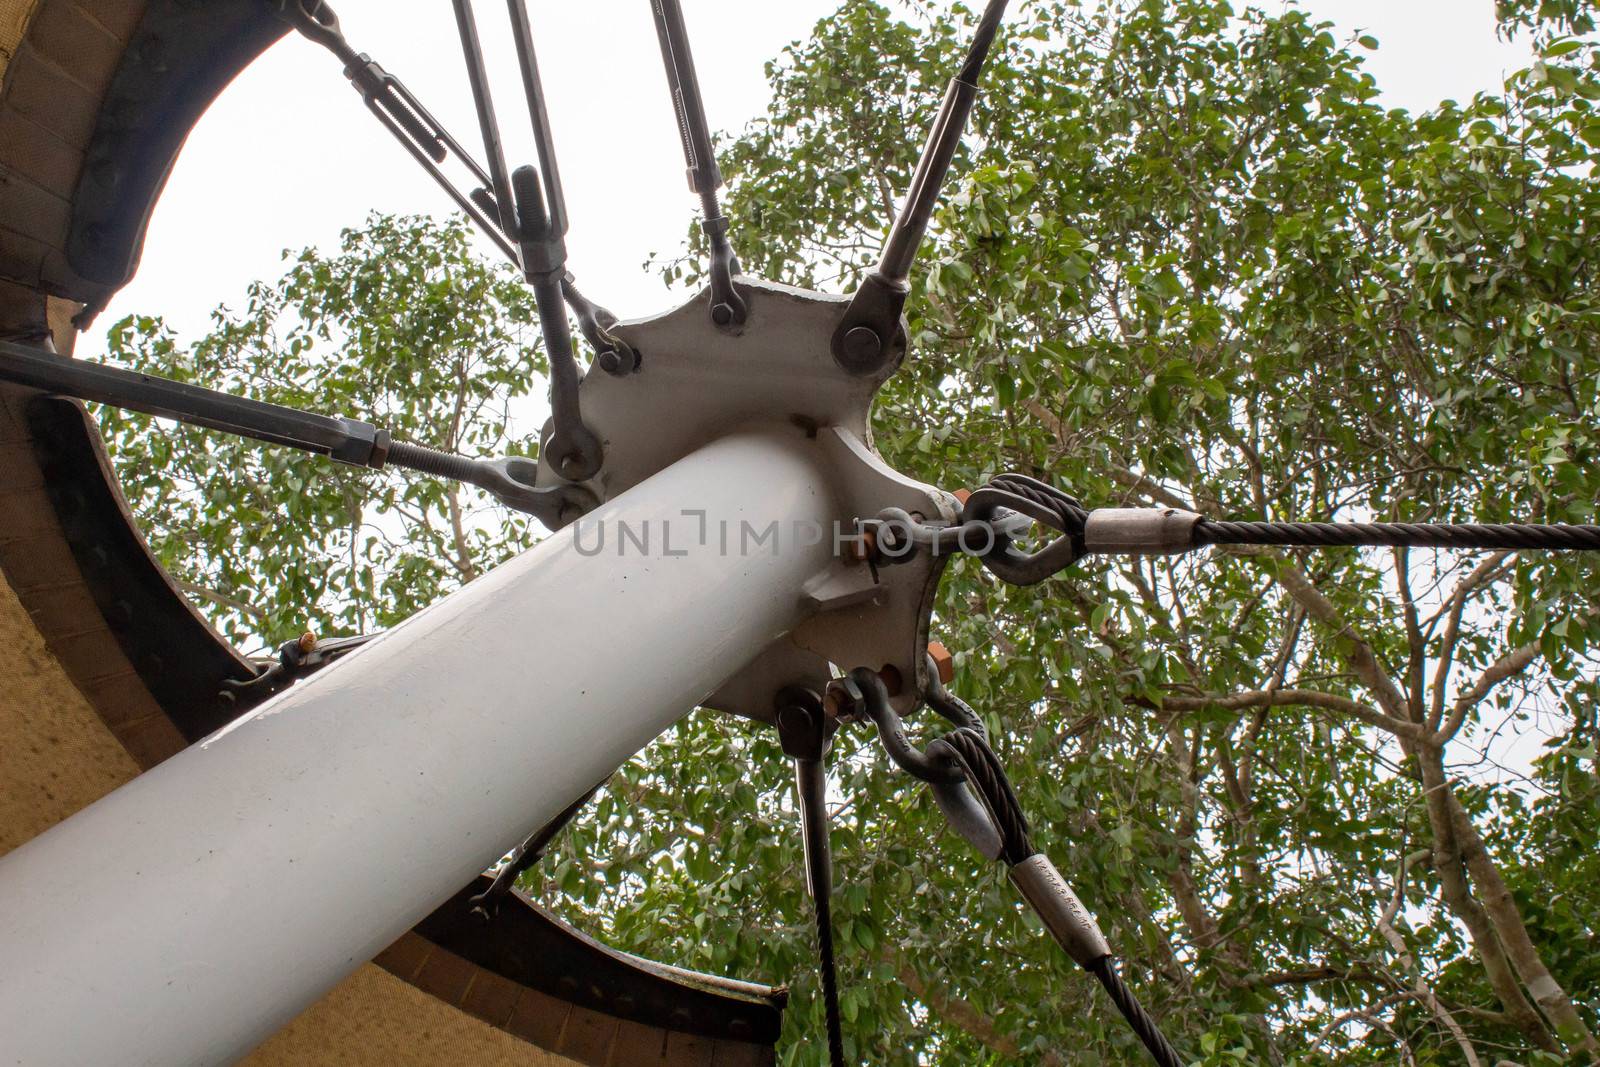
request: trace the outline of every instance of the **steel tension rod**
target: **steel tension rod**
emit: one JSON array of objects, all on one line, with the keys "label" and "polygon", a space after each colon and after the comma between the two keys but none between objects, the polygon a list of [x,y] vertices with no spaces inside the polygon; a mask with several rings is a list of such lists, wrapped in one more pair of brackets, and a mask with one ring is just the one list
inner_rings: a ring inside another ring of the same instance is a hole
[{"label": "steel tension rod", "polygon": [[701,198],[704,218],[702,222],[711,250],[711,317],[718,326],[733,326],[745,322],[748,310],[744,298],[733,285],[732,276],[742,272],[728,236],[729,221],[722,212],[716,191],[724,184],[716,160],[679,0],[650,0],[686,162],[689,188]]},{"label": "steel tension rod", "polygon": [[977,98],[978,80],[1007,5],[1007,0],[989,0],[963,65],[952,79],[915,169],[905,201],[882,246],[879,263],[858,288],[831,340],[834,359],[849,373],[864,377],[876,374],[903,355],[904,339],[899,320],[909,291],[909,273],[938,200],[940,190]]},{"label": "steel tension rod", "polygon": [[0,340],[0,381],[59,395],[106,404],[321,455],[344,464],[372,469],[393,466],[476,485],[511,509],[530,514],[554,529],[581,514],[595,503],[588,491],[570,484],[540,489],[533,484],[538,465],[534,459],[513,456],[494,460],[477,459],[391,439],[388,431],[359,420],[315,413],[246,398],[164,378],[60,356],[34,348]]},{"label": "steel tension rod", "polygon": [[563,293],[563,281],[567,277],[565,239],[567,219],[524,0],[507,0],[541,168],[524,165],[508,176],[471,0],[452,0],[493,186],[493,194],[502,231],[518,242],[523,273],[534,294],[550,369],[553,430],[543,446],[554,470],[565,479],[582,482],[598,473],[603,462],[602,443],[582,421],[579,405],[579,372],[575,361]]},{"label": "steel tension rod", "polygon": [[[344,65],[344,73],[380,124],[390,133],[515,268],[523,269],[514,234],[514,220],[503,221],[496,189],[509,192],[509,179],[501,183],[458,142],[394,74],[390,73],[368,55],[357,51],[347,42],[332,6],[319,0],[278,0],[277,15],[307,38],[329,49]],[[561,291],[603,369],[616,374],[630,373],[638,364],[631,349],[608,331],[617,318],[578,292],[569,273],[561,278]],[[477,185],[469,192],[463,192],[439,166],[451,157],[464,167]],[[542,102],[535,121],[543,122]]]}]

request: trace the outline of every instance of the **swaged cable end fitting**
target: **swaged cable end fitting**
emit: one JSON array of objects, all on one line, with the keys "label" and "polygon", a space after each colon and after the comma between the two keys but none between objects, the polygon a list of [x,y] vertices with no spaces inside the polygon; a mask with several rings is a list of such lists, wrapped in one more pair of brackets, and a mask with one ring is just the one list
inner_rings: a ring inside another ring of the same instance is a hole
[{"label": "swaged cable end fitting", "polygon": [[1060,873],[1045,855],[1037,853],[1009,868],[1008,875],[1054,939],[1077,963],[1086,968],[1111,955],[1111,949],[1096,921]]},{"label": "swaged cable end fitting", "polygon": [[1195,548],[1194,531],[1201,518],[1198,514],[1173,508],[1101,508],[1089,512],[1084,527],[1083,539],[1086,552],[1098,554],[1164,555],[1180,554]]}]

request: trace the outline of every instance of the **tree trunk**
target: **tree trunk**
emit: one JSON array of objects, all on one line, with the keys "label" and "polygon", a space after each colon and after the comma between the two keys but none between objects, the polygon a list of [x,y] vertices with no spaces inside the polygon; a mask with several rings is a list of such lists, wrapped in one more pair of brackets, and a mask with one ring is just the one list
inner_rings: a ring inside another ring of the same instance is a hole
[{"label": "tree trunk", "polygon": [[1600,1048],[1569,996],[1549,971],[1531,937],[1509,889],[1470,819],[1444,776],[1441,751],[1429,748],[1424,755],[1426,762],[1439,764],[1426,777],[1436,777],[1445,783],[1441,793],[1451,821],[1457,849],[1486,912],[1512,966],[1563,1042],[1594,1057],[1600,1057]]},{"label": "tree trunk", "polygon": [[1451,810],[1453,801],[1442,767],[1442,754],[1437,751],[1423,751],[1421,746],[1406,746],[1417,757],[1421,768],[1433,841],[1433,862],[1440,880],[1442,897],[1452,913],[1466,926],[1492,989],[1505,1008],[1509,1021],[1539,1048],[1553,1052],[1560,1050],[1545,1024],[1524,995],[1488,915],[1483,907],[1474,897],[1465,873],[1462,855]]}]

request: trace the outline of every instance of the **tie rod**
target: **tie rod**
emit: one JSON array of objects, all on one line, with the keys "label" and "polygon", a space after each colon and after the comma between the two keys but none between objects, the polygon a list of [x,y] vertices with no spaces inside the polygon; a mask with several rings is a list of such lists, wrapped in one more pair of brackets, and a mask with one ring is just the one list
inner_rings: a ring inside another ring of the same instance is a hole
[{"label": "tie rod", "polygon": [[393,439],[387,430],[357,419],[315,413],[238,396],[161,377],[60,356],[37,348],[0,340],[0,381],[50,394],[105,404],[329,457],[339,463],[371,469],[398,467],[479,486],[509,508],[533,515],[554,529],[576,517],[595,503],[588,491],[572,484],[540,489],[533,484],[538,462],[525,456],[478,459]]}]

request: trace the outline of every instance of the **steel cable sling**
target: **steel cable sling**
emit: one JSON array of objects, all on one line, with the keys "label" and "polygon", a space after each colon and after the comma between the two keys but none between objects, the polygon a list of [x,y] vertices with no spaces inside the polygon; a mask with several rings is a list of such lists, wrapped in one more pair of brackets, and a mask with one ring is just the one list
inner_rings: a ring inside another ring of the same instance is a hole
[{"label": "steel cable sling", "polygon": [[[1176,507],[1086,509],[1075,497],[1036,478],[1014,473],[999,475],[966,497],[958,523],[939,526],[892,507],[862,524],[873,532],[876,561],[888,565],[908,561],[920,550],[974,555],[998,578],[1013,585],[1034,585],[1062,572],[1087,555],[1178,555],[1204,546],[1318,548],[1363,547],[1441,548],[1474,551],[1600,551],[1600,524],[1233,521],[1213,519]],[[1014,541],[1033,522],[1059,535],[1034,552],[1023,552]]]},{"label": "steel cable sling", "polygon": [[791,686],[778,693],[776,718],[780,744],[793,761],[808,895],[812,898],[817,939],[819,979],[823,996],[826,1036],[831,1067],[846,1067],[831,915],[832,869],[826,797],[826,754],[838,722],[826,714],[821,698],[809,690]]},{"label": "steel cable sling", "polygon": [[[1015,872],[1020,868],[1036,874],[1048,884],[1056,869],[1032,844],[1024,814],[998,758],[981,733],[965,727],[942,737],[928,747],[943,746],[954,753],[969,781],[992,811],[1003,842],[1002,857]],[[1161,1031],[1158,1023],[1139,1002],[1118,972],[1108,944],[1088,941],[1088,952],[1072,948],[1080,943],[1074,938],[1061,944],[1098,980],[1121,1015],[1160,1067],[1182,1067],[1183,1059]],[[1013,874],[1013,881],[1023,888],[1026,876]],[[1060,890],[1051,886],[1051,897],[1062,902]],[[1033,885],[1022,890],[1032,904]],[[1050,905],[1034,905],[1043,917]]]},{"label": "steel cable sling", "polygon": [[1015,886],[1062,949],[1097,980],[1158,1067],[1182,1067],[1185,1062],[1118,973],[1110,946],[1097,923],[1050,860],[1033,844],[1029,824],[1006,773],[988,741],[982,721],[971,708],[944,689],[936,666],[930,662],[925,702],[956,727],[919,750],[906,738],[902,721],[891,706],[884,680],[871,668],[858,668],[828,687],[827,710],[831,718],[846,722],[868,720],[875,724],[880,742],[897,767],[928,784],[951,826],[986,858],[1004,863]]},{"label": "steel cable sling", "polygon": [[[966,497],[956,524],[936,524],[891,507],[863,525],[872,532],[872,559],[878,566],[902,563],[922,552],[971,554],[1004,582],[1030,586],[1060,573],[1087,555],[1176,555],[1207,545],[1312,548],[1387,546],[1487,550],[1600,551],[1600,526],[1532,523],[1268,522],[1213,520],[1177,507],[1086,509],[1078,499],[1044,481],[1021,474],[1001,474]],[[909,743],[882,681],[872,669],[860,668],[829,688],[830,707],[841,719],[872,718],[886,752],[901,769],[929,783],[952,826],[984,855],[1008,863],[1010,877],[1060,945],[1097,980],[1158,1065],[1176,1067],[1183,1061],[1118,973],[1109,948],[1094,921],[1056,869],[1032,845],[1026,820],[977,716],[946,692],[931,664],[924,700],[958,727],[919,751]],[[1022,551],[1014,542],[1036,523],[1058,535],[1033,552]],[[982,809],[958,791],[961,783],[970,788]]]}]

